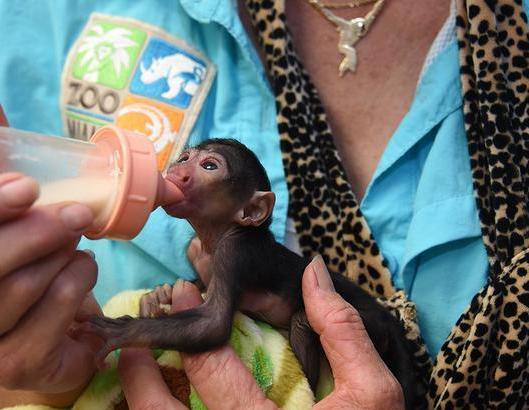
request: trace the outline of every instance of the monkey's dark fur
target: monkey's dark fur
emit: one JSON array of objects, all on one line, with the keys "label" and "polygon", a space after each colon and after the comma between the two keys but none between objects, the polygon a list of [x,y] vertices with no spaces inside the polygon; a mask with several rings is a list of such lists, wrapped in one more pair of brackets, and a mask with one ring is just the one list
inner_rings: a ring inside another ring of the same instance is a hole
[{"label": "monkey's dark fur", "polygon": [[[185,352],[199,352],[208,350],[227,343],[231,330],[233,313],[239,306],[243,291],[266,292],[277,295],[289,305],[291,316],[289,334],[292,349],[299,360],[312,388],[316,385],[318,379],[321,348],[318,336],[311,329],[305,314],[301,289],[302,275],[309,261],[276,242],[269,228],[271,217],[259,226],[234,226],[218,245],[211,255],[211,280],[208,287],[208,297],[205,303],[195,308],[162,317],[133,319],[129,317],[115,319],[95,318],[89,322],[87,330],[103,337],[106,343],[103,353],[107,353],[115,348],[134,345],[177,350]],[[412,356],[401,324],[372,297],[342,275],[331,272],[331,277],[337,292],[359,312],[371,340],[384,361],[403,387],[407,407],[411,409],[415,393],[415,376]],[[223,182],[232,198],[241,198],[241,203],[252,196],[255,191],[271,191],[270,183],[263,167],[255,155],[243,145],[233,140],[210,140],[198,146],[197,150],[214,150],[227,160],[229,177]]]}]

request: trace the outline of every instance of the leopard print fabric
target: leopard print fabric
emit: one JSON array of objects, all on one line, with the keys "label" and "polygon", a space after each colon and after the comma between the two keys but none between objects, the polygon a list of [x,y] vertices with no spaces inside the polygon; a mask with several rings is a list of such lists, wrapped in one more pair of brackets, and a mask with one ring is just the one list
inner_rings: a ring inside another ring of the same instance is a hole
[{"label": "leopard print fabric", "polygon": [[527,88],[529,84],[529,40],[526,17],[520,1],[495,1],[459,0],[457,20],[466,129],[476,198],[484,241],[489,259],[490,275],[488,283],[474,298],[468,310],[461,316],[441,350],[430,382],[429,403],[431,408],[527,408],[529,404],[529,321],[528,176],[527,172],[529,125]]},{"label": "leopard print fabric", "polygon": [[529,120],[527,100],[527,92],[529,73],[529,48],[526,17],[520,1],[511,1],[470,1],[458,3],[458,24],[465,118],[475,191],[483,235],[491,267],[491,275],[498,275],[511,261],[515,255],[526,248],[529,235],[528,194],[529,185],[528,162],[528,134]]},{"label": "leopard print fabric", "polygon": [[321,253],[330,267],[343,272],[377,297],[405,322],[409,338],[414,341],[418,366],[429,375],[428,408],[527,408],[529,401],[528,351],[529,345],[529,253],[528,246],[527,185],[528,137],[527,99],[529,43],[521,0],[458,0],[458,25],[465,117],[477,205],[490,264],[490,279],[455,325],[431,369],[414,320],[415,311],[402,292],[395,293],[388,271],[348,184],[337,153],[321,102],[315,89],[295,54],[285,24],[283,0],[245,0],[264,51],[276,97],[281,144],[291,203],[289,214],[294,219],[304,253],[309,256],[317,252]]}]

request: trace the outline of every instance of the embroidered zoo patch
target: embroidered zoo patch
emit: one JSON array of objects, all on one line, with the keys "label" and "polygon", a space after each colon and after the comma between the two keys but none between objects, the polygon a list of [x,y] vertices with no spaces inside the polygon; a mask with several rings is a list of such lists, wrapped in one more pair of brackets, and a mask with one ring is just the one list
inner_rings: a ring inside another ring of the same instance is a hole
[{"label": "embroidered zoo patch", "polygon": [[68,137],[86,140],[100,127],[107,124],[114,124],[143,135],[152,141],[157,154],[159,170],[164,170],[183,148],[209,90],[215,74],[215,68],[202,54],[184,42],[157,28],[135,20],[98,14],[93,14],[79,37],[69,52],[62,75],[61,108],[65,132]]}]

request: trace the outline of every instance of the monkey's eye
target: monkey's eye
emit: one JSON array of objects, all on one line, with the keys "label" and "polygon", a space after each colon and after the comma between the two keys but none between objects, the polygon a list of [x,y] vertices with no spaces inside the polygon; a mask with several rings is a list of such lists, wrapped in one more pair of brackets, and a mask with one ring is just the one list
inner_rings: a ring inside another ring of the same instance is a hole
[{"label": "monkey's eye", "polygon": [[188,160],[189,158],[189,154],[186,152],[184,153],[180,156],[176,162],[178,163],[182,163]]},{"label": "monkey's eye", "polygon": [[205,162],[201,163],[202,168],[206,169],[207,170],[214,170],[218,169],[218,168],[217,164],[211,161],[203,161]]}]

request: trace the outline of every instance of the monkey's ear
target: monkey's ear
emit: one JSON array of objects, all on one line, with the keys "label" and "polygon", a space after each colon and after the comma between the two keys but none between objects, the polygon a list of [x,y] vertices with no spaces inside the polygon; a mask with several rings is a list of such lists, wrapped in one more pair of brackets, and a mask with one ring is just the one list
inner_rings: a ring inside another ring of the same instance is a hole
[{"label": "monkey's ear", "polygon": [[260,226],[265,221],[266,221],[271,214],[275,203],[275,193],[268,191],[256,191],[246,204],[236,215],[236,221],[239,225],[246,226]]}]

